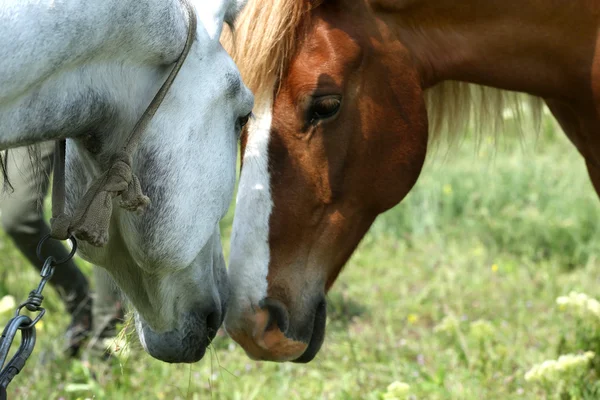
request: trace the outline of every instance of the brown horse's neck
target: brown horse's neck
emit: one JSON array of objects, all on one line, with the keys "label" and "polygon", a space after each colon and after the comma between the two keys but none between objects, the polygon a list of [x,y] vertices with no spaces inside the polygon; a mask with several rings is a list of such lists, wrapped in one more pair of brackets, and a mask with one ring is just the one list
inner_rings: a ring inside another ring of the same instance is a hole
[{"label": "brown horse's neck", "polygon": [[599,24],[600,4],[591,0],[567,0],[561,1],[539,0],[370,0],[372,8],[385,26],[412,52],[425,89],[445,80],[456,80],[524,92],[547,98],[570,98],[575,93],[589,92],[594,79],[592,74]]}]

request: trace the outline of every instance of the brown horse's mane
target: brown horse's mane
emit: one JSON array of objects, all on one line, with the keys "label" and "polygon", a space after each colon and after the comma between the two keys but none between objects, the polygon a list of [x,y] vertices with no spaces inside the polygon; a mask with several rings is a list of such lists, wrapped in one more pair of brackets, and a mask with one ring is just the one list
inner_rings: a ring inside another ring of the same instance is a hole
[{"label": "brown horse's mane", "polygon": [[[254,93],[257,104],[272,98],[275,83],[285,74],[289,62],[295,53],[303,34],[302,29],[310,24],[310,10],[318,6],[323,0],[280,0],[269,2],[250,0],[236,21],[235,31],[225,30],[222,39],[222,43],[232,56],[239,68],[245,83]],[[424,91],[428,114],[430,129],[429,141],[434,144],[444,139],[451,143],[471,126],[478,135],[484,132],[495,134],[502,130],[505,111],[509,110],[514,117],[519,120],[525,115],[533,115],[534,127],[538,126],[541,119],[542,102],[539,98],[518,93],[462,82],[446,81]]]},{"label": "brown horse's mane", "polygon": [[221,41],[238,66],[245,84],[254,92],[256,103],[263,101],[267,98],[271,98],[275,82],[281,77],[287,68],[288,62],[295,53],[301,26],[305,25],[310,17],[309,11],[320,3],[316,1],[300,0],[279,0],[268,2],[257,0],[250,0],[239,17],[235,20],[235,31],[225,29]]}]

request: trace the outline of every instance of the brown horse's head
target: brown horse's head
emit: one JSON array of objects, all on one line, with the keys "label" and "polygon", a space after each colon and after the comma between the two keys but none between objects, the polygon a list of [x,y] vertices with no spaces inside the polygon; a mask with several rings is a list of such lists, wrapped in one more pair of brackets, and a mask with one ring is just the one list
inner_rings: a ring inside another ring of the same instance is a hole
[{"label": "brown horse's head", "polygon": [[250,2],[235,32],[232,51],[248,85],[255,90],[257,107],[242,139],[244,156],[234,226],[230,269],[232,292],[226,323],[227,332],[255,359],[306,362],[315,356],[323,342],[326,317],[325,296],[344,265],[378,214],[397,204],[415,184],[425,158],[427,143],[427,118],[420,81],[409,52],[366,2],[325,0],[318,5],[308,1],[291,0],[271,5],[260,1]]}]

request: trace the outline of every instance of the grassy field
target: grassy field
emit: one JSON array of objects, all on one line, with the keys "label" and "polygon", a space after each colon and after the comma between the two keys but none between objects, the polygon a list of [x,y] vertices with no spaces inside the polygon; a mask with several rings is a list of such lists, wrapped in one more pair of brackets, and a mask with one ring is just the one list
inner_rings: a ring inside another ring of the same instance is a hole
[{"label": "grassy field", "polygon": [[[166,365],[149,358],[134,341],[129,356],[107,362],[66,360],[56,352],[68,319],[55,295],[48,290],[47,300],[48,312],[41,328],[37,348],[24,373],[17,377],[10,388],[18,399],[396,399],[386,388],[394,381],[409,384],[408,399],[530,399],[557,398],[570,387],[549,387],[524,380],[526,372],[534,365],[568,352],[575,353],[599,347],[600,341],[585,340],[585,325],[556,305],[556,298],[575,290],[600,299],[600,205],[588,178],[581,158],[551,120],[545,120],[540,135],[525,134],[522,140],[500,137],[498,146],[486,138],[478,148],[470,137],[448,156],[442,149],[430,159],[417,186],[402,204],[380,217],[351,260],[329,296],[329,318],[325,345],[315,360],[307,365],[263,363],[250,361],[239,346],[226,337],[218,337],[204,359],[193,365]],[[23,300],[38,278],[4,235],[0,237],[0,297],[9,294]],[[584,388],[582,397],[593,398],[594,372],[575,374],[569,385]],[[223,221],[223,233],[228,238],[233,212]]]}]

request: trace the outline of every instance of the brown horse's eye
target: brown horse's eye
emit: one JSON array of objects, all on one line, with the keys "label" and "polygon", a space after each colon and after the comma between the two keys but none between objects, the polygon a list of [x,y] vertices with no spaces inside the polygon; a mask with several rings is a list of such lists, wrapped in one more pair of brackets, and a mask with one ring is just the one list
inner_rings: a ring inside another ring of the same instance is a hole
[{"label": "brown horse's eye", "polygon": [[335,95],[330,95],[319,97],[314,99],[311,106],[309,110],[309,121],[313,124],[332,118],[339,112],[341,104],[341,96]]}]

